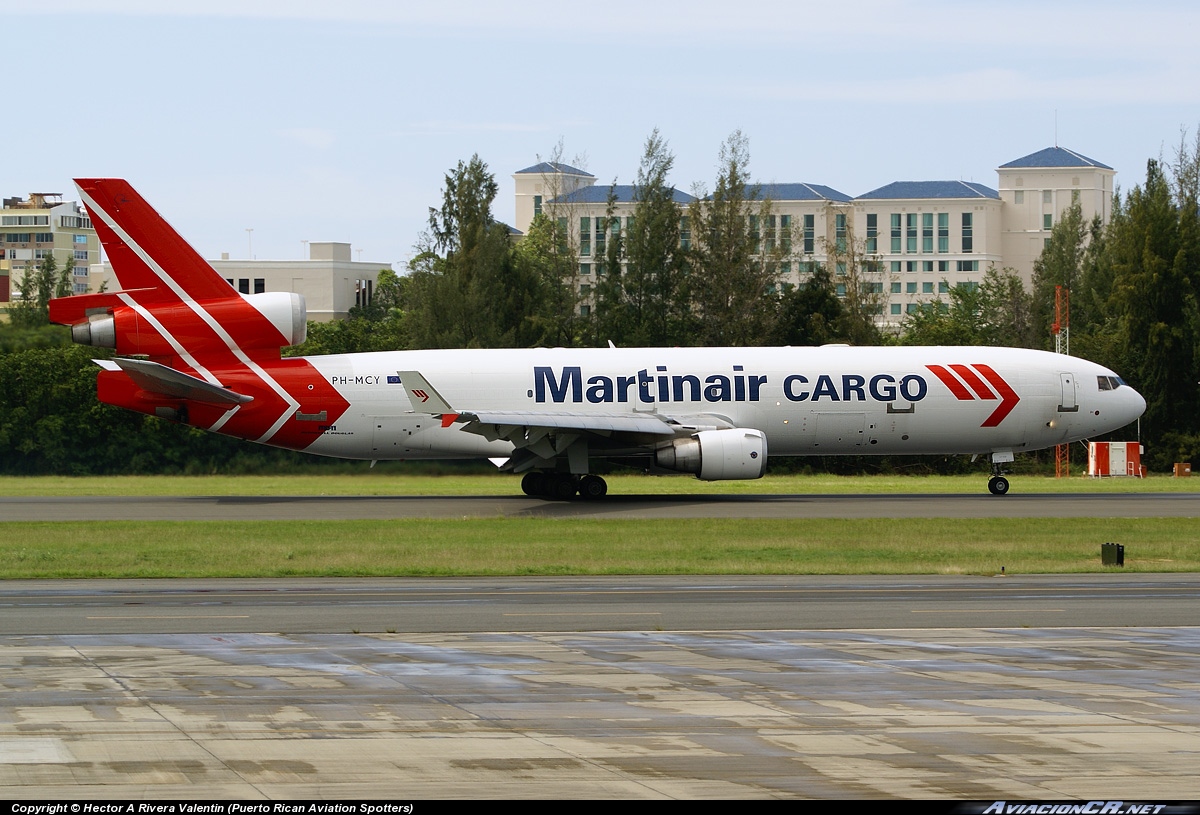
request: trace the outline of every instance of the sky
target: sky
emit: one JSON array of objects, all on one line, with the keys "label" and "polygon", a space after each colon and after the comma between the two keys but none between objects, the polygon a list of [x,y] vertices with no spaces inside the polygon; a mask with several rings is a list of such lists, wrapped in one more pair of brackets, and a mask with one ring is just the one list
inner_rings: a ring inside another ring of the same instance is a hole
[{"label": "sky", "polygon": [[0,189],[5,197],[52,191],[78,201],[72,177],[126,177],[205,258],[300,259],[308,241],[349,241],[355,259],[403,268],[441,199],[446,174],[478,153],[500,184],[492,212],[501,221],[513,220],[513,172],[555,156],[596,175],[598,184],[633,182],[647,137],[657,128],[675,157],[672,183],[684,191],[714,187],[721,144],[735,130],[748,136],[751,174],[757,181],[823,183],[854,197],[894,181],[963,179],[997,187],[996,167],[1056,143],[1113,167],[1123,191],[1143,182],[1147,159],[1173,156],[1184,137],[1190,146],[1200,125],[1200,6],[1189,2],[872,1],[730,3],[726,0],[578,3],[544,0],[425,2],[364,0],[43,0],[26,8],[9,0],[2,51],[9,78]]}]

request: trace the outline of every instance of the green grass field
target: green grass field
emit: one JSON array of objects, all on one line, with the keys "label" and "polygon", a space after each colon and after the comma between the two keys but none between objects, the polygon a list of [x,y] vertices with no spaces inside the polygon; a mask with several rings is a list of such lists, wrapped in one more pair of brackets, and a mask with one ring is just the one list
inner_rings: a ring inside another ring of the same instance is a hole
[{"label": "green grass field", "polygon": [[[172,496],[201,495],[214,496],[237,495],[257,496],[306,495],[520,495],[520,477],[504,474],[434,476],[400,473],[382,468],[360,474],[235,476],[0,477],[0,495],[21,496],[123,495]],[[772,475],[753,481],[703,482],[688,476],[649,476],[634,474],[606,475],[611,495],[682,494],[864,494],[901,493],[940,494],[986,494],[987,475],[941,476],[878,476]],[[1200,479],[1154,476],[1144,479],[1120,478],[1101,479],[1011,475],[1012,493],[1073,493],[1200,492]]]},{"label": "green grass field", "polygon": [[[496,518],[456,520],[195,522],[0,522],[0,578],[523,575],[676,574],[989,574],[1094,572],[1113,569],[1100,564],[1100,545],[1109,540],[1126,545],[1125,571],[1200,571],[1200,518],[1100,519],[735,519],[641,520]],[[519,495],[519,479],[505,475],[423,476],[372,472],[356,475],[251,477],[0,478],[0,495]],[[709,484],[685,477],[660,478],[621,474],[608,479],[614,494],[786,494],[983,493],[983,477],[898,477],[771,476],[758,481]],[[1014,476],[1014,492],[1051,493],[1200,492],[1200,480],[1166,478],[1093,480]]]}]

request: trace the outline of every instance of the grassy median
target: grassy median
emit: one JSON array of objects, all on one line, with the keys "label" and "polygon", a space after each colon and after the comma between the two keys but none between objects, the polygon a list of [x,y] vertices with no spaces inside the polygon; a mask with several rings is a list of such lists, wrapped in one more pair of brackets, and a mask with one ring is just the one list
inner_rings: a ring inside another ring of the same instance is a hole
[{"label": "grassy median", "polygon": [[358,521],[154,522],[0,522],[0,578],[35,578],[534,575],[689,574],[989,574],[1094,572],[1113,569],[1100,564],[1100,544],[1108,540],[1125,544],[1125,571],[1195,571],[1200,569],[1200,521],[1187,518],[1113,519],[704,519],[501,519]]}]

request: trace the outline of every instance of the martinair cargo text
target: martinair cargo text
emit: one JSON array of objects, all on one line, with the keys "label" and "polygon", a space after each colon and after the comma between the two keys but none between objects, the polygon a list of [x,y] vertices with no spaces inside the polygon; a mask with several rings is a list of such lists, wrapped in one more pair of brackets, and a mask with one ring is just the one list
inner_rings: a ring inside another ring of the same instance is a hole
[{"label": "martinair cargo text", "polygon": [[1107,368],[1076,358],[1025,349],[970,347],[605,348],[405,351],[281,358],[280,348],[304,342],[307,320],[302,296],[291,292],[239,295],[124,180],[86,179],[77,182],[121,290],[51,300],[51,319],[72,327],[75,342],[116,349],[120,357],[99,362],[98,397],[107,403],[253,441],[327,456],[371,460],[492,458],[522,478],[525,493],[548,497],[602,498],[608,487],[591,469],[596,460],[615,460],[653,471],[692,473],[705,480],[754,479],[764,474],[768,456],[863,454],[980,454],[992,458],[991,492],[1004,495],[1010,487],[1002,469],[1016,454],[1104,434],[1134,422],[1146,407],[1142,397]]}]

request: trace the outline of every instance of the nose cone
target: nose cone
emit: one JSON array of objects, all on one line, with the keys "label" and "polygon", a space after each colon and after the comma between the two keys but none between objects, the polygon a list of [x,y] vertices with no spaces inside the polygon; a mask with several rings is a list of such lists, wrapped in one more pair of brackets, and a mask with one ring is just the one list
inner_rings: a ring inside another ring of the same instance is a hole
[{"label": "nose cone", "polygon": [[1122,397],[1122,412],[1128,415],[1123,424],[1128,424],[1137,420],[1145,411],[1147,404],[1145,399],[1141,394],[1131,387],[1127,386],[1123,386],[1118,390]]}]

